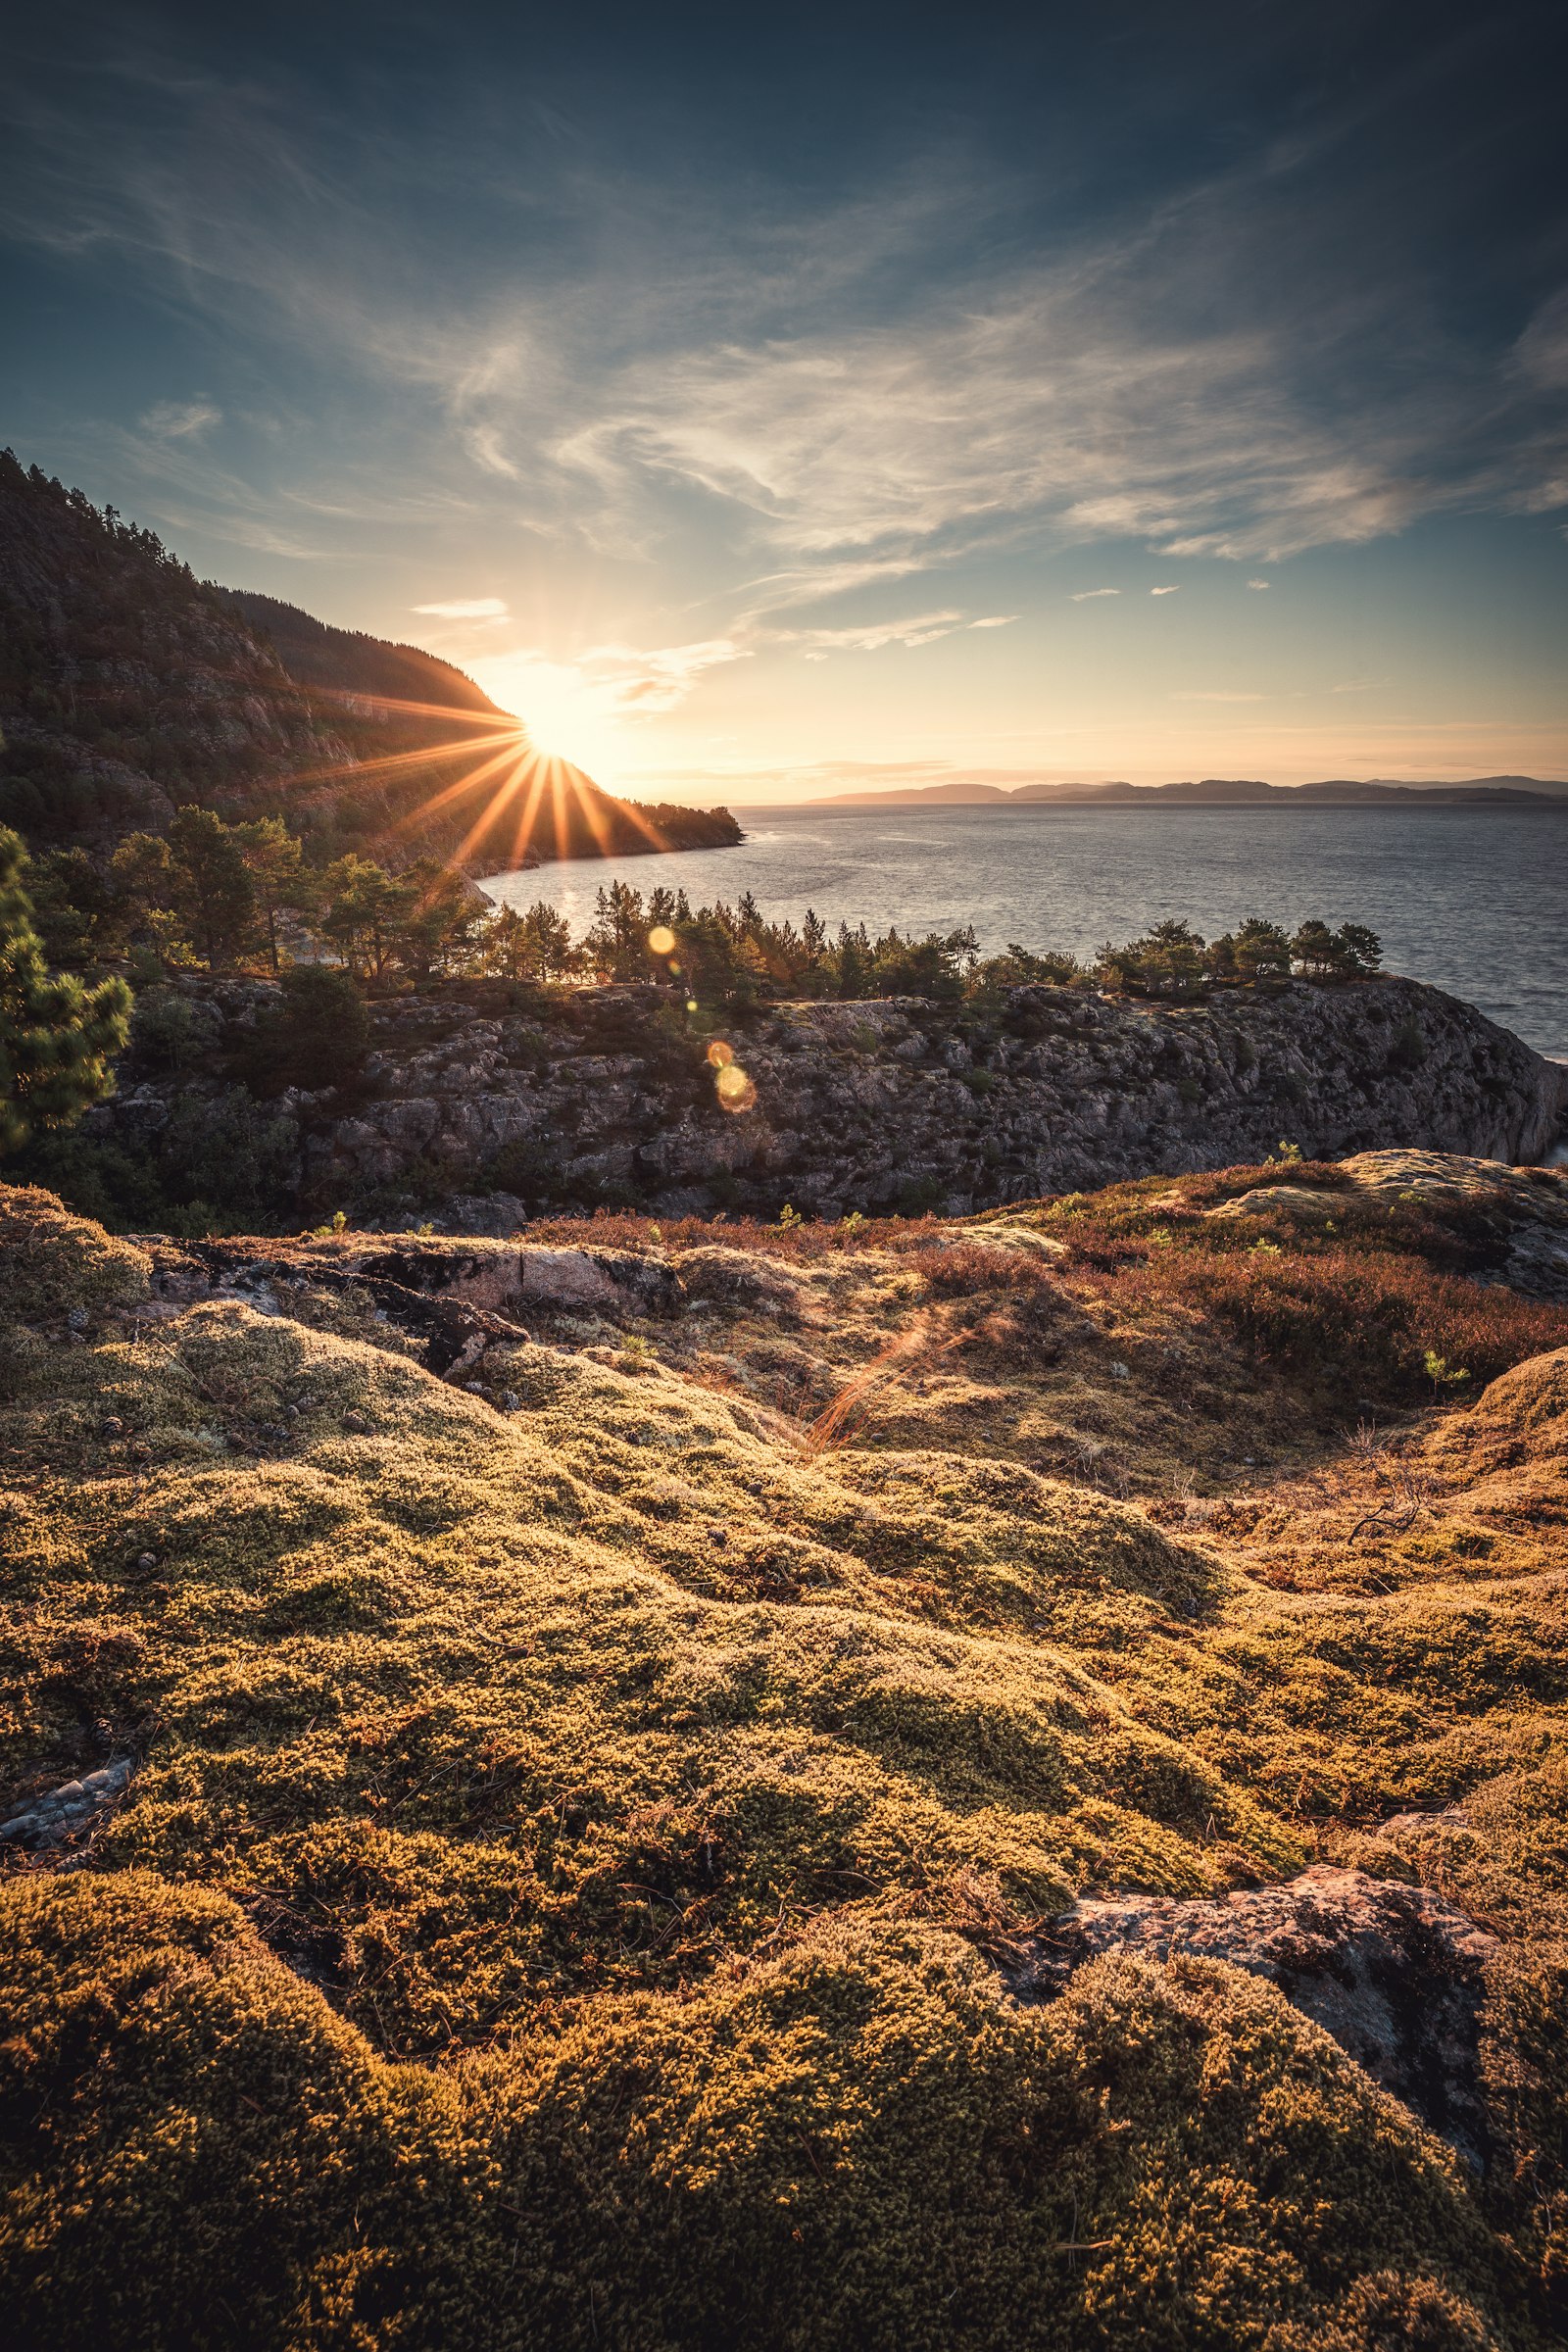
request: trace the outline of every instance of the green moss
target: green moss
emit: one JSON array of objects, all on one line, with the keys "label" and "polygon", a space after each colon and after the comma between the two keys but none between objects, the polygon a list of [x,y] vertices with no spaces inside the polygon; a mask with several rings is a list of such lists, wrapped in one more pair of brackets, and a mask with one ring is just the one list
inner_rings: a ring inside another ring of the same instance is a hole
[{"label": "green moss", "polygon": [[1270,2326],[1311,2326],[1367,2293],[1439,2306],[1479,2344],[1511,2281],[1458,2168],[1271,1990],[1216,1967],[1098,1963],[1054,2010],[1018,2009],[964,1944],[937,1930],[831,1921],[689,1997],[603,1998],[505,2050],[444,2072],[389,2065],[336,2019],[321,1994],[265,1952],[230,1902],[129,1875],[12,1885],[0,1898],[0,1989],[12,2031],[1,2079],[13,2138],[7,2166],[9,2272],[21,2345],[511,2347],[628,2341],[651,2347],[930,2347],[1261,2343]]},{"label": "green moss", "polygon": [[[147,1260],[32,1196],[11,1195],[13,1295],[35,1302],[0,1419],[6,1610],[0,1632],[0,1771],[23,1793],[116,1751],[138,1759],[130,1796],[60,1869],[13,1853],[0,1893],[8,2265],[27,2345],[552,2346],[1257,2346],[1526,2343],[1562,2267],[1558,1920],[1565,1852],[1557,1758],[1568,1651],[1557,1582],[1522,1567],[1507,1496],[1558,1477],[1554,1358],[1506,1374],[1468,1416],[1433,1415],[1425,1480],[1466,1485],[1467,1526],[1503,1528],[1493,1552],[1425,1544],[1373,1593],[1279,1590],[1280,1565],[1363,1509],[1350,1469],[1230,1539],[1044,1472],[1008,1448],[1022,1392],[1067,1428],[1207,1427],[1168,1401],[1165,1326],[1128,1319],[1117,1378],[1097,1314],[1010,1248],[943,1293],[897,1248],[808,1251],[789,1235],[751,1284],[704,1244],[734,1379],[779,1362],[781,1299],[808,1371],[829,1348],[887,1382],[846,1445],[764,1399],[720,1393],[680,1326],[661,1326],[662,1364],[627,1372],[542,1340],[504,1350],[514,1413],[431,1378],[390,1331],[381,1343],[219,1299],[153,1326],[135,1318]],[[1081,1890],[1205,1891],[1289,1875],[1337,1835],[1396,1872],[1426,1863],[1361,1835],[1387,1811],[1459,1796],[1482,1809],[1441,1869],[1507,1931],[1492,2074],[1498,2133],[1527,2176],[1478,2185],[1276,1992],[1223,1968],[1099,1963],[1049,2010],[1012,2003],[994,1963]],[[1058,1313],[1071,1360],[1034,1370],[1004,1317]],[[1243,1425],[1228,1340],[1193,1326],[1187,1341]],[[1168,1183],[1137,1211],[1180,1235]],[[90,1296],[84,1336],[59,1318]]]}]

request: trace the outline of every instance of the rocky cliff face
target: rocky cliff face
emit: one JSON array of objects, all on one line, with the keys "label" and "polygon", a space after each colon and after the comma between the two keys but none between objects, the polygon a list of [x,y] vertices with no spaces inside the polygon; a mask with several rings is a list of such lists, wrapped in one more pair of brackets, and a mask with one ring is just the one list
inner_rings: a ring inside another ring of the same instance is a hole
[{"label": "rocky cliff face", "polygon": [[[441,1202],[447,1223],[499,1232],[545,1206],[635,1205],[663,1215],[796,1207],[815,1215],[936,1208],[950,1214],[1157,1171],[1179,1173],[1259,1161],[1287,1140],[1311,1158],[1403,1146],[1528,1163],[1547,1152],[1568,1104],[1568,1074],[1463,1003],[1408,980],[1386,979],[1335,988],[1298,982],[1266,996],[1239,990],[1200,1005],[1155,1006],[1052,987],[1016,990],[986,1012],[911,1000],[774,1007],[729,1037],[756,1102],[733,1115],[719,1104],[704,1038],[685,1034],[678,1009],[654,989],[544,993],[520,1010],[479,991],[397,1002],[377,1011],[375,1048],[356,1095],[283,1096],[270,1120],[303,1202],[348,1203],[383,1216]],[[165,1136],[188,1137],[193,1091],[221,1092],[220,1078],[148,1078],[129,1067],[119,1099],[92,1116],[93,1130],[156,1154]],[[254,1018],[266,990],[252,984],[212,993],[232,1042]]]}]

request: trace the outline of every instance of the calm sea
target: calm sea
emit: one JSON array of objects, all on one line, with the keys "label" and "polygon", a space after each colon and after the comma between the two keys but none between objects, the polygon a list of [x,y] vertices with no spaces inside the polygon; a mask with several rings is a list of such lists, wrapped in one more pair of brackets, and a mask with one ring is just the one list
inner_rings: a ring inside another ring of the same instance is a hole
[{"label": "calm sea", "polygon": [[1568,1058],[1568,804],[1544,809],[1160,808],[740,809],[747,839],[733,849],[626,859],[569,861],[490,879],[484,886],[496,900],[523,906],[544,898],[581,930],[591,920],[596,891],[610,879],[685,888],[695,906],[752,891],[765,914],[799,919],[808,906],[827,922],[921,932],[972,923],[988,953],[1012,942],[1091,956],[1103,941],[1126,941],[1165,916],[1183,917],[1208,937],[1256,912],[1292,925],[1308,916],[1367,923],[1382,936],[1388,968],[1433,983],[1476,1004],[1543,1052]]}]

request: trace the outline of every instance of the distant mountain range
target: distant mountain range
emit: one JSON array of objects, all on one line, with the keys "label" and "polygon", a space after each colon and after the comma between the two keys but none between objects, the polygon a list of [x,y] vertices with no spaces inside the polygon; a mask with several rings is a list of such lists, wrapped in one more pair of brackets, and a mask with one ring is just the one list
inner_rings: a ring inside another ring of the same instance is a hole
[{"label": "distant mountain range", "polygon": [[820,807],[912,807],[929,804],[965,805],[1146,805],[1153,803],[1207,806],[1326,804],[1330,805],[1396,804],[1495,805],[1568,803],[1568,782],[1510,776],[1492,776],[1444,785],[1418,786],[1388,780],[1331,779],[1294,787],[1273,785],[1260,780],[1212,778],[1141,787],[1128,782],[1033,784],[1010,788],[959,781],[928,786],[892,787],[824,796],[806,805]]},{"label": "distant mountain range", "polygon": [[163,830],[180,804],[197,801],[230,819],[277,812],[323,854],[353,848],[398,865],[420,854],[455,855],[474,873],[560,858],[720,846],[742,838],[730,812],[618,801],[566,763],[534,761],[523,728],[456,667],[416,648],[331,626],[272,597],[203,583],[156,538],[0,451],[0,817],[38,848],[76,844],[101,849],[130,829]]}]

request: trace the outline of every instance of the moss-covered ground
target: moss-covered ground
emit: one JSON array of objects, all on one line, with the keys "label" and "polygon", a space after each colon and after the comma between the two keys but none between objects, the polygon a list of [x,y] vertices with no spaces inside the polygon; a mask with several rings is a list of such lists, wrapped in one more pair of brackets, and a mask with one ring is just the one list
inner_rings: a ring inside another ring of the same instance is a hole
[{"label": "moss-covered ground", "polygon": [[[0,1535],[5,1556],[0,1791],[11,1803],[122,1753],[138,1760],[126,1797],[68,1847],[10,1854],[0,1886],[0,2095],[8,2309],[24,2346],[404,2348],[1187,2346],[1287,2352],[1537,2345],[1559,2338],[1568,2284],[1563,1992],[1568,1977],[1568,1312],[1493,1286],[1499,1219],[1486,1197],[1370,1199],[1308,1167],[1291,1203],[1245,1204],[1273,1170],[1168,1179],[966,1222],[780,1231],[602,1219],[592,1238],[669,1259],[687,1302],[662,1319],[541,1311],[450,1385],[355,1294],[311,1284],[348,1242],[302,1244],[282,1313],[223,1298],[149,1313],[149,1256],[30,1193],[0,1193]],[[1202,1892],[1281,1879],[1323,1857],[1439,1885],[1499,1932],[1485,2061],[1499,2156],[1481,2180],[1269,1986],[1215,1963],[1101,1959],[1047,2008],[1014,2002],[996,1964],[1080,1891]],[[1462,1815],[1385,1839],[1377,1825],[1460,1804]]]}]

